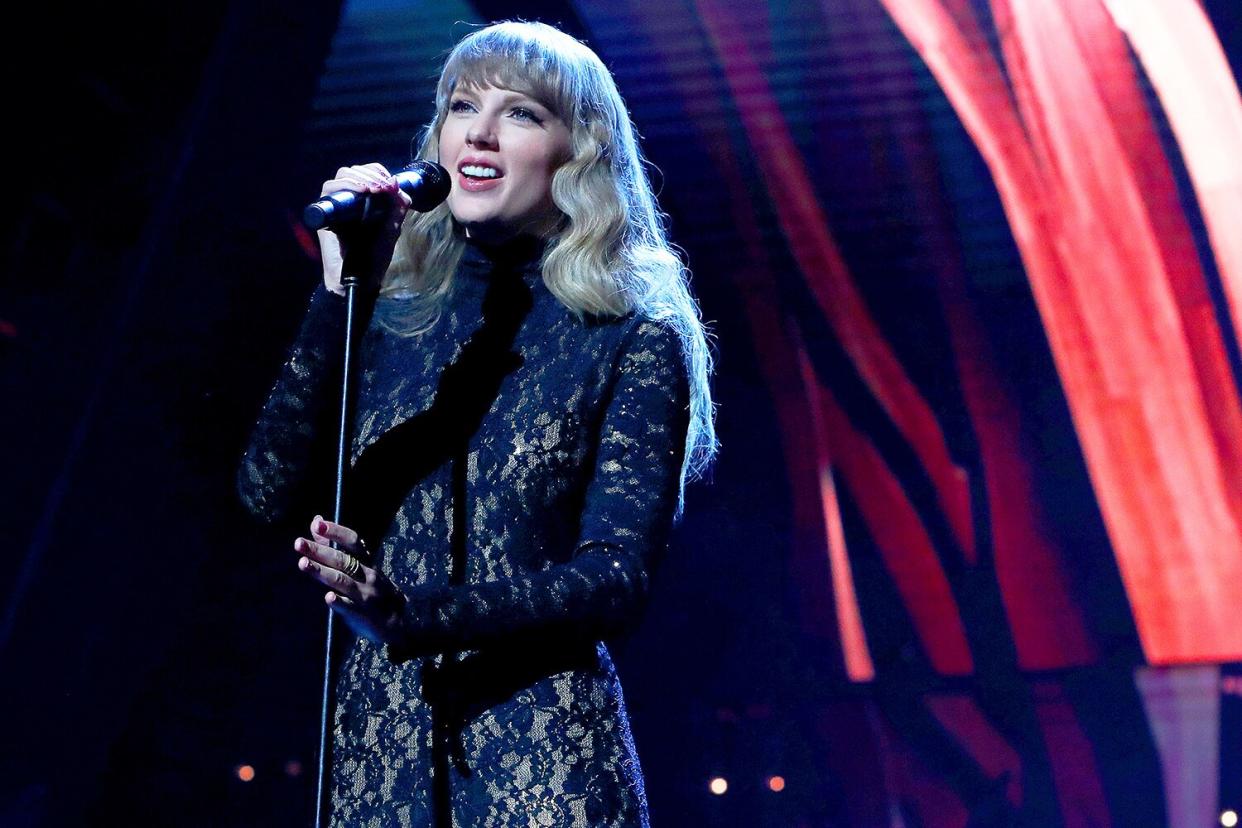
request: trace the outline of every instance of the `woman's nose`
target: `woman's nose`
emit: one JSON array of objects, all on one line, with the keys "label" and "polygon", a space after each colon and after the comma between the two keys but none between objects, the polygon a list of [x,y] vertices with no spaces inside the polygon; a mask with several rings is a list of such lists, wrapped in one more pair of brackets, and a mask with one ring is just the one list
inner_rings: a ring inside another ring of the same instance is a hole
[{"label": "woman's nose", "polygon": [[495,130],[493,120],[484,116],[474,119],[467,133],[466,139],[468,144],[487,147],[495,147]]}]

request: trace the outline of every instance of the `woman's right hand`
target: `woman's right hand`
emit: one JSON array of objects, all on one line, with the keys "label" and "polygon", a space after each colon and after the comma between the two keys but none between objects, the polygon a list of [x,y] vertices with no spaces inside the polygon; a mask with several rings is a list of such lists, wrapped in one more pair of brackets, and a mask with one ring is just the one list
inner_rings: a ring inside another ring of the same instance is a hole
[{"label": "woman's right hand", "polygon": [[345,261],[373,286],[378,286],[390,264],[403,221],[411,203],[411,198],[398,187],[395,179],[382,164],[372,163],[340,168],[333,179],[324,182],[320,196],[343,190],[360,193],[387,194],[392,206],[389,213],[376,221],[352,226],[342,231],[344,238],[334,230],[322,229],[318,231],[325,287],[333,292],[344,296],[345,290],[341,283]]}]

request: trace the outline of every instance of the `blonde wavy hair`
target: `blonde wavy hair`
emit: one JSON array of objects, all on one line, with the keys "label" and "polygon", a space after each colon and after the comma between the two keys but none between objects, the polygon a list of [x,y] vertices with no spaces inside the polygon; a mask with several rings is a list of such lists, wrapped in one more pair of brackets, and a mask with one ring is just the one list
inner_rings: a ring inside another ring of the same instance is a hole
[{"label": "blonde wavy hair", "polygon": [[[589,46],[543,23],[507,21],[476,30],[459,42],[448,55],[437,85],[434,117],[424,130],[415,156],[438,162],[439,138],[456,87],[501,87],[532,96],[562,119],[571,132],[571,157],[555,171],[550,191],[562,217],[547,238],[541,263],[542,277],[550,292],[577,316],[619,317],[631,312],[669,325],[681,338],[690,381],[690,423],[681,480],[702,476],[718,449],[709,382],[712,358],[696,301],[688,289],[688,271],[667,240],[663,215],[658,211],[631,119],[609,70]],[[388,303],[380,322],[397,334],[411,336],[428,330],[440,315],[464,248],[464,235],[445,203],[430,212],[408,215],[380,294],[398,302]]]}]

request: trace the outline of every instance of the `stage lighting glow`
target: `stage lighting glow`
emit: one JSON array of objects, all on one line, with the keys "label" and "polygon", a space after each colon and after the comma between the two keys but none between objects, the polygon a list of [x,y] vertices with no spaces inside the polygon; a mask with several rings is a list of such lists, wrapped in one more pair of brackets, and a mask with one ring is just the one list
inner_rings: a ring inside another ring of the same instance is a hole
[{"label": "stage lighting glow", "polygon": [[1224,810],[1220,816],[1220,824],[1226,828],[1233,828],[1238,825],[1238,813],[1232,810]]},{"label": "stage lighting glow", "polygon": [[773,775],[768,778],[767,783],[768,788],[773,792],[780,792],[784,790],[785,786],[785,779],[779,775]]},{"label": "stage lighting glow", "polygon": [[722,795],[728,790],[728,782],[722,777],[715,777],[709,781],[709,788],[712,793],[716,795]]},{"label": "stage lighting glow", "polygon": [[253,780],[255,776],[255,771],[252,766],[243,764],[238,766],[236,769],[236,775],[238,779],[244,782],[248,782]]}]

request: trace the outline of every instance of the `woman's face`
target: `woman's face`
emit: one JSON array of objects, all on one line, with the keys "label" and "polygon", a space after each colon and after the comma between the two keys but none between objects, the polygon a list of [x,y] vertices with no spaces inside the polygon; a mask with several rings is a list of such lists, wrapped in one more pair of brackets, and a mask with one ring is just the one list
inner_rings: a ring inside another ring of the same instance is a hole
[{"label": "woman's face", "polygon": [[448,111],[439,136],[440,163],[449,169],[453,182],[447,202],[451,212],[470,237],[497,243],[523,233],[546,234],[560,217],[552,201],[551,184],[554,171],[571,156],[571,138],[568,126],[548,109],[524,93],[493,86],[474,87],[458,86],[451,97]]}]

